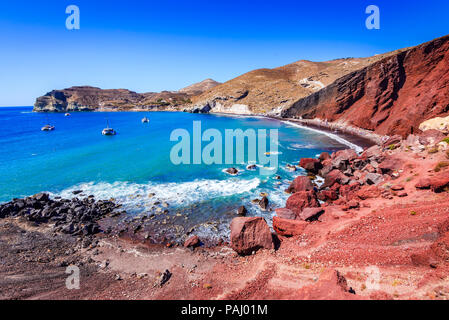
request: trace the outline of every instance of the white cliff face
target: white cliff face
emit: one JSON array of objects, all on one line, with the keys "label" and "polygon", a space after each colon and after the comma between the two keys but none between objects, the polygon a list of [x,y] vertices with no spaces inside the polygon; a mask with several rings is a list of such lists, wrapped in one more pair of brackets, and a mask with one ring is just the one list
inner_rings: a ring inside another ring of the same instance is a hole
[{"label": "white cliff face", "polygon": [[211,112],[228,113],[237,114],[248,115],[252,114],[252,113],[247,105],[241,104],[233,104],[231,107],[227,108],[223,106],[219,103],[217,103],[214,108],[212,108]]}]

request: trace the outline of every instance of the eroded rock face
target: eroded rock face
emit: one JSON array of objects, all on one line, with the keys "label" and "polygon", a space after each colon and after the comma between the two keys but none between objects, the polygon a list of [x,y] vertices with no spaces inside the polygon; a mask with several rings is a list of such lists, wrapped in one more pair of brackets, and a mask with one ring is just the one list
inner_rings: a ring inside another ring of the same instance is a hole
[{"label": "eroded rock face", "polygon": [[447,72],[449,63],[449,36],[445,36],[386,58],[363,69],[352,73],[337,80],[325,88],[305,98],[299,100],[290,108],[283,111],[282,116],[288,118],[301,116],[306,119],[318,118],[342,122],[381,134],[392,135],[398,134],[405,138],[409,134],[417,132],[421,123],[426,120],[439,116],[446,117],[449,113],[449,90],[445,90],[449,85],[449,73]]},{"label": "eroded rock face", "polygon": [[273,249],[274,247],[271,231],[263,217],[239,217],[233,219],[230,226],[231,232],[230,241],[231,239],[231,247],[238,253],[242,255],[247,255],[260,249]]}]

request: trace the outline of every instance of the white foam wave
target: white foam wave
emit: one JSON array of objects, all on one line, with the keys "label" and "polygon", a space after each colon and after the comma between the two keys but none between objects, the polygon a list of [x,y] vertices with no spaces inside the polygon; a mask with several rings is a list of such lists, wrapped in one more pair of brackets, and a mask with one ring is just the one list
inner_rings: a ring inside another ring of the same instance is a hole
[{"label": "white foam wave", "polygon": [[309,127],[296,123],[289,121],[282,121],[285,123],[292,126],[307,130],[316,132],[322,134],[323,134],[340,143],[348,146],[352,149],[359,153],[363,152],[363,148],[335,134],[328,132]]},{"label": "white foam wave", "polygon": [[246,193],[251,191],[260,185],[260,181],[257,177],[251,180],[234,179],[222,180],[199,180],[181,183],[173,183],[157,184],[155,183],[141,184],[126,182],[104,183],[106,182],[92,183],[94,182],[79,184],[64,190],[56,195],[66,198],[70,198],[74,197],[72,192],[76,190],[82,190],[84,195],[94,195],[96,199],[114,199],[126,207],[142,207],[150,205],[156,201],[162,201],[174,206],[185,205],[196,203],[200,201]]}]

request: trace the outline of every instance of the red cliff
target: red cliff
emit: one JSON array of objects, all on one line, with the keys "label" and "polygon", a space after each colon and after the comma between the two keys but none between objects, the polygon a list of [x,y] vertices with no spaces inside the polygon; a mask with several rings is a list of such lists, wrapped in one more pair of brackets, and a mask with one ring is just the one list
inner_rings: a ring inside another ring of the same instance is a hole
[{"label": "red cliff", "polygon": [[305,98],[299,100],[288,109],[284,111],[282,115],[287,118],[300,117],[307,119],[318,118],[341,122],[374,131],[380,134],[390,135],[399,134],[405,136],[418,130],[420,123],[431,118],[449,115],[449,35],[385,58],[365,68],[342,77],[323,89]]}]

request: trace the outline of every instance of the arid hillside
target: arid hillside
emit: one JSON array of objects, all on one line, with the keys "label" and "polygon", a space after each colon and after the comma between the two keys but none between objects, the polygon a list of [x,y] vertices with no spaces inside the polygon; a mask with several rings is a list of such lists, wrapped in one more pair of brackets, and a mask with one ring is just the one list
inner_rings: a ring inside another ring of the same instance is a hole
[{"label": "arid hillside", "polygon": [[214,112],[223,112],[249,114],[256,113],[280,114],[281,111],[290,107],[297,101],[314,93],[329,85],[339,78],[352,72],[363,68],[398,52],[389,53],[366,58],[351,58],[341,59],[324,62],[314,62],[302,60],[288,65],[273,69],[260,69],[249,72],[216,87],[192,99],[196,109],[207,108]]}]

